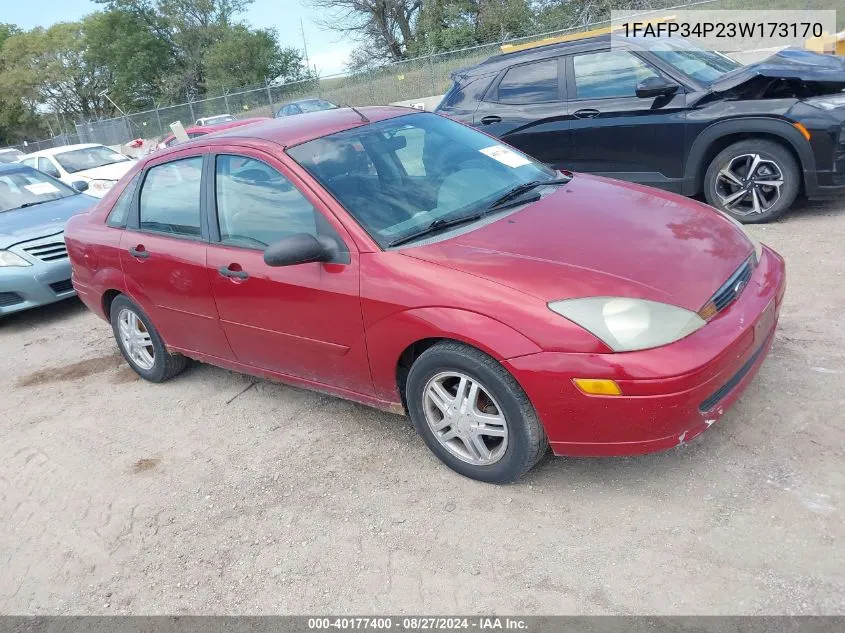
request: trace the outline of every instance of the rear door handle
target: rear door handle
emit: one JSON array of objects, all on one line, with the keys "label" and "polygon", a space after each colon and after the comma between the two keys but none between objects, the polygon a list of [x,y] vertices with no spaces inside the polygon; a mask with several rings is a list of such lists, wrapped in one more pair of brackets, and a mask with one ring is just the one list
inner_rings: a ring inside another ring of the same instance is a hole
[{"label": "rear door handle", "polygon": [[482,124],[487,125],[501,122],[501,117],[494,115],[490,115],[482,118],[481,121]]},{"label": "rear door handle", "polygon": [[593,118],[600,114],[599,110],[593,109],[581,109],[574,112],[574,116],[577,118]]},{"label": "rear door handle", "polygon": [[[249,274],[241,269],[237,264],[231,264],[228,266],[222,266],[218,269],[218,273],[222,276],[235,279],[244,280],[248,278]],[[238,266],[238,269],[232,269],[231,266]]]},{"label": "rear door handle", "polygon": [[128,251],[130,255],[138,259],[145,259],[149,257],[150,253],[146,251],[142,244],[135,247],[129,247]]}]

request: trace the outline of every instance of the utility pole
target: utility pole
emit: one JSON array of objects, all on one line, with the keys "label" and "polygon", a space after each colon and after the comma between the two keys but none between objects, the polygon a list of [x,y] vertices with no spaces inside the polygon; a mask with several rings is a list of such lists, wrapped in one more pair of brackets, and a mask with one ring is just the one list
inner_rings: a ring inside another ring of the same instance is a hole
[{"label": "utility pole", "polygon": [[305,38],[303,21],[300,17],[300,23],[301,33],[303,44],[303,48],[306,65],[310,72],[310,63],[307,48],[306,38]]}]

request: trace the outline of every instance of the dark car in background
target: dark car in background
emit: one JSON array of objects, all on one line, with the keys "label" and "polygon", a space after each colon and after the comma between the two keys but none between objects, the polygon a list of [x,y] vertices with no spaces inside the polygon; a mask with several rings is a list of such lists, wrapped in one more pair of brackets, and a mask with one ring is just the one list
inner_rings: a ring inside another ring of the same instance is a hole
[{"label": "dark car in background", "polygon": [[23,164],[0,164],[0,316],[52,302],[76,295],[71,283],[71,269],[63,234],[66,222],[71,217],[89,210],[97,203],[96,199],[80,192],[50,176]]},{"label": "dark car in background", "polygon": [[699,48],[684,40],[613,39],[606,35],[496,55],[476,66],[453,73],[454,84],[435,110],[486,131],[550,165],[649,185],[690,196],[703,193],[709,203],[744,223],[769,222],[787,210],[800,192],[812,199],[828,198],[845,192],[845,59],[799,50],[783,50],[760,63],[744,66],[721,54]]},{"label": "dark car in background", "polygon": [[335,104],[324,99],[316,98],[309,98],[290,102],[282,105],[276,114],[276,118],[301,114],[311,112],[335,109],[339,107]]}]

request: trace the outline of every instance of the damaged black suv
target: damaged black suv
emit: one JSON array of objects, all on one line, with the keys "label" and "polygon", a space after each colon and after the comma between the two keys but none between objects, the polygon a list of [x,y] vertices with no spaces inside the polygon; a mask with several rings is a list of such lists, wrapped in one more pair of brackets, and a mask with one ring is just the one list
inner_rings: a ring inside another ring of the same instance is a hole
[{"label": "damaged black suv", "polygon": [[609,35],[538,46],[491,57],[477,66],[453,73],[454,85],[443,98],[436,111],[476,126],[556,168],[588,172],[649,185],[691,196],[703,193],[709,203],[745,223],[768,222],[783,213],[800,193],[814,200],[845,193],[845,59],[800,50],[786,49],[757,64],[744,66],[719,53],[701,49],[684,40],[613,39]]}]

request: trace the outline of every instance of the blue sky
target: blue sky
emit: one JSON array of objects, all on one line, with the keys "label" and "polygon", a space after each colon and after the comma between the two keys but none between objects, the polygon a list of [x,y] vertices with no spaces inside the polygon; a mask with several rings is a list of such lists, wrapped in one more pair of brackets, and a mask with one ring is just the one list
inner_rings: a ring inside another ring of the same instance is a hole
[{"label": "blue sky", "polygon": [[[276,28],[283,45],[291,45],[301,49],[300,17],[303,22],[310,60],[323,76],[343,71],[347,57],[353,46],[339,34],[320,29],[313,21],[316,12],[299,0],[255,0],[242,17],[255,27]],[[12,23],[27,29],[37,26],[48,26],[59,21],[72,21],[102,7],[89,0],[41,0],[37,2],[26,2],[3,0],[4,7],[0,13],[0,21]]]}]

